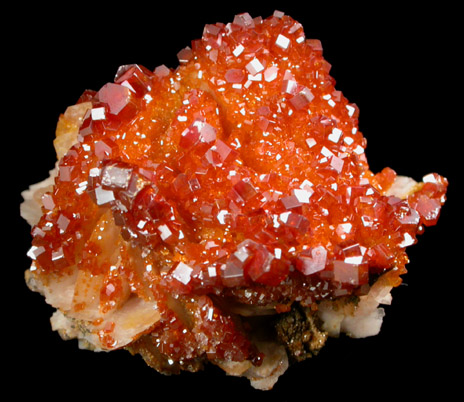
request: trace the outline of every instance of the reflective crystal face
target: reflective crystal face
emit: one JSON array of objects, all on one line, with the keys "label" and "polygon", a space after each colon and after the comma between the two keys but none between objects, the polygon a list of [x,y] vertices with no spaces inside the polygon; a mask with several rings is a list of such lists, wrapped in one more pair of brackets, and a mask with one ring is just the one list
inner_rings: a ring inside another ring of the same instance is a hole
[{"label": "reflective crystal face", "polygon": [[[237,15],[232,23],[207,25],[201,38],[177,53],[180,66],[174,70],[161,65],[152,71],[136,64],[120,66],[113,82],[107,83],[98,92],[86,92],[78,103],[89,102],[75,141],[60,160],[54,188],[43,196],[43,215],[33,230],[33,245],[29,252],[37,277],[77,275],[80,281],[98,289],[92,300],[77,296],[71,301],[70,314],[95,307],[105,314],[132,300],[156,301],[161,319],[149,335],[158,349],[172,360],[193,359],[205,353],[210,359],[229,358],[236,361],[258,358],[254,347],[227,312],[220,309],[217,296],[248,305],[279,306],[279,311],[288,311],[294,302],[316,309],[318,302],[344,296],[363,296],[380,274],[394,287],[399,284],[407,262],[406,248],[415,243],[424,226],[435,225],[446,197],[447,180],[437,174],[429,174],[404,198],[387,193],[397,176],[389,167],[378,173],[370,172],[365,152],[366,140],[358,129],[358,109],[335,88],[328,63],[323,59],[321,41],[306,38],[301,24],[278,12],[265,20],[245,14]],[[108,349],[117,347],[116,329],[107,328],[96,335]],[[179,313],[178,300],[187,301],[188,320]]]}]

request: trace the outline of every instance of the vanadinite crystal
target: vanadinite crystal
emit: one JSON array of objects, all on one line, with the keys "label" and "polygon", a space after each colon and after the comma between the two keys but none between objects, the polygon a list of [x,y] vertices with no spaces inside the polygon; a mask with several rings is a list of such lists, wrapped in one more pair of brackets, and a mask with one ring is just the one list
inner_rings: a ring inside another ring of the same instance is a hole
[{"label": "vanadinite crystal", "polygon": [[[148,364],[163,373],[198,370],[209,360],[230,374],[247,376],[256,388],[269,389],[290,363],[318,353],[328,335],[346,332],[352,336],[369,336],[378,332],[382,313],[378,303],[387,303],[390,289],[400,284],[408,259],[405,248],[415,243],[425,226],[435,225],[445,198],[448,180],[432,172],[420,182],[398,175],[389,167],[376,174],[369,170],[365,152],[366,142],[358,127],[358,108],[335,89],[320,41],[306,38],[301,24],[279,11],[266,19],[237,14],[232,23],[205,25],[203,36],[178,53],[179,67],[173,70],[161,65],[152,71],[137,64],[120,66],[114,80],[97,91],[88,91],[60,117],[54,144],[59,159],[50,179],[26,192],[23,214],[32,225],[31,269],[25,274],[29,287],[44,294],[48,303],[56,308],[51,324],[65,339],[78,338],[82,347],[98,350],[126,349],[141,354]],[[359,322],[373,322],[371,330],[359,329]],[[41,208],[38,218],[32,216],[38,204]]]}]

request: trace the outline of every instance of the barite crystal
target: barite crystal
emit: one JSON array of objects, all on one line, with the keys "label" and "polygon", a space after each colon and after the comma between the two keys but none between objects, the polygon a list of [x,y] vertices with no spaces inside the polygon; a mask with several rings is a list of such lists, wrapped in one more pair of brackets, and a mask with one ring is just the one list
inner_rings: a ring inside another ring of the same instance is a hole
[{"label": "barite crystal", "polygon": [[[24,192],[23,215],[32,226],[31,268],[25,273],[30,289],[41,292],[57,311],[52,318],[53,328],[94,350],[126,349],[143,357],[150,366],[165,374],[200,370],[207,361],[217,365],[230,374],[247,377],[255,388],[270,389],[302,349],[305,357],[317,354],[328,336],[345,332],[354,337],[370,336],[379,332],[383,311],[379,304],[389,301],[390,290],[401,283],[408,261],[406,250],[428,226],[436,225],[446,197],[448,181],[434,172],[423,177],[422,183],[398,174],[388,167],[376,174],[369,169],[366,154],[366,141],[358,127],[359,109],[337,90],[319,40],[306,38],[302,25],[278,10],[268,18],[252,18],[247,12],[236,16],[231,24],[206,24],[202,37],[176,53],[180,64],[175,70],[160,65],[152,71],[137,64],[122,65],[112,81],[97,91],[88,91],[60,117],[54,142],[59,160],[50,178]],[[295,330],[297,324],[307,332]]]}]

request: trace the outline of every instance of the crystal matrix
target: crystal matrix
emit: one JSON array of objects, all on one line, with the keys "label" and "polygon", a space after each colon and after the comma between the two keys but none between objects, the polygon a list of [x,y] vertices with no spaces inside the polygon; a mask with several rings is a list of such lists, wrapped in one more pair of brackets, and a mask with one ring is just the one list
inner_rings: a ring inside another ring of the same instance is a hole
[{"label": "crystal matrix", "polygon": [[[264,20],[245,14],[237,15],[232,23],[206,25],[202,37],[178,53],[179,67],[174,70],[161,65],[152,71],[136,64],[119,67],[114,80],[97,91],[88,91],[60,117],[54,144],[59,159],[50,179],[26,193],[23,214],[31,224],[33,240],[29,254],[33,264],[25,275],[30,288],[44,294],[47,302],[56,308],[51,324],[65,338],[78,338],[82,347],[98,350],[126,349],[141,354],[148,364],[163,373],[198,370],[209,360],[230,374],[246,376],[256,388],[269,389],[290,363],[317,354],[328,336],[345,332],[354,337],[370,336],[379,331],[383,313],[379,303],[388,303],[391,288],[399,285],[408,260],[406,248],[415,243],[425,226],[435,225],[446,196],[447,180],[435,173],[426,175],[421,183],[398,175],[389,167],[376,174],[370,171],[365,153],[366,142],[358,127],[358,108],[337,91],[319,41],[306,38],[301,24],[279,12]],[[33,214],[40,204],[39,217]]]}]

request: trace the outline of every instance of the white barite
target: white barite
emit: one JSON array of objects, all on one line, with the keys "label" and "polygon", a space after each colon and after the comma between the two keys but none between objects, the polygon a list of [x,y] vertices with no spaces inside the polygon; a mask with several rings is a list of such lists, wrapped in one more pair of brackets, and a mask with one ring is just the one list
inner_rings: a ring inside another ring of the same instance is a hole
[{"label": "white barite", "polygon": [[[31,267],[25,274],[26,283],[30,289],[43,295],[47,303],[56,309],[51,318],[52,329],[58,332],[63,339],[78,339],[80,348],[95,350],[110,350],[123,347],[132,341],[161,318],[155,301],[143,299],[134,294],[123,296],[115,307],[104,313],[99,307],[101,290],[104,283],[104,275],[92,275],[78,269],[77,265],[69,266],[66,274],[58,276],[49,276],[45,283],[37,273],[33,263]],[[99,218],[102,223],[95,226],[95,231],[92,236],[101,239],[99,233],[105,223],[107,234],[99,259],[113,262],[110,269],[117,270],[121,260],[119,247],[114,247],[120,237],[120,232],[114,223],[107,222],[108,213]],[[110,337],[115,341],[111,344],[103,343],[103,339],[98,336],[99,331],[104,330],[110,325],[113,329]],[[52,259],[58,262],[64,257],[63,249],[58,249],[52,255]],[[32,257],[37,257],[41,250],[37,247],[29,252]],[[86,310],[74,308],[82,302],[86,302]],[[105,291],[112,291],[111,287],[107,287]],[[62,222],[63,227],[67,226],[66,222]],[[37,199],[33,200],[38,203]]]},{"label": "white barite", "polygon": [[[324,301],[319,304],[318,315],[323,322],[322,329],[328,332],[329,336],[338,337],[341,333],[345,333],[349,336],[355,338],[360,338],[377,335],[380,331],[385,313],[384,309],[379,305],[390,305],[392,301],[392,297],[391,292],[393,287],[387,284],[380,278],[377,282],[372,285],[367,295],[361,296],[358,304],[350,303],[342,304],[336,301]],[[401,176],[397,176],[393,184],[387,192],[387,195],[404,199],[418,188],[418,183],[409,177]],[[404,244],[407,245],[413,244],[413,239],[410,235],[404,237]],[[347,231],[347,225],[342,228]]]},{"label": "white barite", "polygon": [[49,171],[49,177],[44,180],[32,185],[21,193],[21,195],[24,201],[20,204],[20,213],[21,215],[31,227],[38,223],[42,215],[42,209],[41,211],[42,204],[40,200],[43,194],[52,190],[55,178],[58,173],[58,168],[56,167]]},{"label": "white barite", "polygon": [[404,199],[409,195],[414,192],[418,185],[416,181],[411,178],[404,176],[398,176],[396,177],[394,182],[390,188],[386,192],[387,196],[393,195],[399,198]]},{"label": "white barite", "polygon": [[[115,325],[113,336],[117,341],[116,348],[131,342],[140,333],[160,319],[155,302],[147,302],[137,297],[131,298],[118,309],[105,316],[103,323],[96,327],[91,323],[69,314],[73,302],[78,270],[74,270],[71,274],[45,285],[37,280],[33,267],[26,274],[26,281],[31,290],[39,292],[45,296],[47,303],[57,308],[51,319],[52,329],[59,332],[63,339],[78,338],[80,348],[99,350],[105,349],[97,335],[99,328],[103,328],[106,322],[112,321]],[[319,305],[318,315],[323,322],[322,327],[331,336],[336,337],[345,332],[349,337],[360,338],[376,335],[380,330],[385,312],[380,306],[391,304],[391,286],[384,284],[381,279],[372,286],[367,295],[361,296],[358,304],[348,303],[342,305],[336,301],[324,301]],[[266,353],[266,358],[261,368],[252,367],[251,362],[247,361],[239,363],[229,362],[215,362],[230,375],[243,376],[250,379],[252,386],[258,389],[271,389],[277,380],[288,368],[288,359],[284,348],[274,343],[259,345],[259,349],[273,350],[275,353]],[[413,192],[417,185],[416,181],[399,175],[388,192],[402,198]],[[40,197],[35,196],[36,191],[43,191],[44,185],[47,189],[50,178],[22,193],[26,200],[21,206],[21,212],[26,220],[29,208],[24,207],[26,202],[36,204],[40,210]],[[185,284],[189,283],[192,268],[186,264],[179,263],[173,276]],[[349,223],[339,225],[345,233],[349,233],[351,228]],[[207,273],[214,278],[217,274],[215,267],[209,267]],[[290,212],[281,214],[280,218],[284,223],[288,218]],[[36,248],[30,251],[31,257],[37,256],[40,250]],[[301,187],[307,189],[311,187],[311,183],[307,181],[302,183]],[[139,319],[135,326],[132,318],[135,314]],[[222,210],[222,218],[229,212]],[[278,216],[273,220],[279,225]],[[433,180],[429,175],[426,180]]]},{"label": "white barite", "polygon": [[432,173],[425,175],[422,179],[423,183],[437,183],[437,181],[435,175]]},{"label": "white barite", "polygon": [[289,365],[288,357],[284,346],[280,345],[275,342],[269,341],[260,341],[255,343],[259,351],[264,353],[264,358],[261,366],[255,366],[248,360],[238,362],[223,360],[216,360],[215,363],[228,374],[232,376],[241,376],[249,379],[253,388],[261,390],[271,390],[280,376],[288,369]]},{"label": "white barite", "polygon": [[[338,322],[338,332],[346,332],[354,337],[369,336],[378,332],[384,311],[378,308],[379,303],[389,302],[389,287],[375,284],[367,295],[362,297],[357,307],[351,305],[345,309],[333,309],[334,305],[328,305],[326,309],[321,308],[320,315],[325,318],[324,324],[331,328],[330,322]],[[53,284],[46,287],[42,284],[32,284],[33,278],[28,285],[44,292],[49,303],[63,310],[57,310],[52,319],[53,329],[65,333],[72,338],[80,338],[95,345],[97,349],[100,341],[96,338],[91,338],[96,329],[88,322],[83,324],[74,317],[67,315],[68,307],[66,303],[72,303],[76,278],[71,275],[66,278],[66,283]],[[112,322],[116,325],[114,335],[119,347],[133,340],[136,335],[148,330],[159,318],[155,303],[134,297],[105,318],[104,323]],[[288,362],[285,348],[276,344],[268,344],[259,348],[266,352],[266,360],[261,367],[250,367],[242,372],[251,380],[254,387],[261,389],[270,389],[277,379],[288,367]],[[270,67],[265,72],[265,66],[255,57],[246,66],[249,73],[248,81],[253,81],[253,76],[262,80],[261,73],[264,71],[264,79],[268,82],[275,80],[278,72],[278,67]],[[185,284],[189,283],[192,270],[190,266],[181,262],[175,268],[173,277]],[[115,200],[113,192],[97,188],[95,195],[99,206]],[[308,203],[312,193],[307,189],[309,185],[293,192],[298,202]],[[344,160],[333,155],[325,146],[321,152],[327,157],[332,156],[331,163],[336,170],[340,170]],[[281,33],[276,40],[276,45],[283,49],[287,49],[291,41]],[[191,48],[186,48],[178,54],[180,63],[184,63],[191,59]],[[40,202],[36,198],[37,193],[31,189],[25,196],[38,208],[40,217]],[[252,17],[246,16],[236,20],[243,26],[255,26]],[[332,131],[328,139],[336,144],[340,139],[341,133]],[[104,110],[92,111],[92,119],[97,120],[104,118]],[[228,211],[222,209],[216,217],[223,225]],[[171,233],[166,225],[161,226],[161,238],[167,238]],[[239,45],[232,51],[236,58],[244,51],[243,45]],[[280,215],[282,222],[288,222],[291,212]],[[58,260],[63,257],[63,250],[55,251],[54,259]],[[37,257],[42,250],[36,248],[29,251],[33,257]],[[212,267],[207,269],[211,277],[216,276],[216,268]],[[355,108],[346,105],[349,117],[354,114]],[[309,102],[312,98],[311,93],[305,92],[301,94]],[[159,77],[168,75],[169,71],[161,74],[159,66],[155,72]],[[67,222],[58,223],[60,230],[66,230]],[[273,14],[277,18],[282,18],[284,14],[277,11]],[[360,263],[359,257],[352,257],[351,263]],[[126,328],[131,329],[123,336],[118,336]],[[327,103],[331,106],[335,106],[335,102],[329,98]],[[307,143],[310,148],[316,144],[314,140]],[[280,249],[275,249],[275,257],[280,256]],[[280,225],[275,214],[274,221],[275,226]],[[304,35],[297,39],[298,44],[304,40]],[[209,143],[208,136],[203,135],[203,140]],[[344,233],[349,233],[350,229],[343,227]],[[180,84],[173,82],[177,91]],[[201,79],[202,75],[200,70],[197,77]],[[211,135],[212,141],[217,138]],[[344,138],[347,145],[349,139]],[[25,209],[22,205],[21,214]],[[318,46],[312,46],[318,51]],[[112,264],[112,270],[117,266]],[[234,83],[237,87],[242,84]],[[297,26],[294,32],[301,27]],[[360,154],[365,151],[361,148]],[[268,382],[263,384],[263,379]]]},{"label": "white barite", "polygon": [[384,284],[378,280],[371,288],[367,295],[361,296],[358,304],[350,303],[343,304],[336,301],[324,301],[319,304],[318,315],[323,322],[322,329],[327,332],[330,337],[338,337],[340,333],[344,333],[353,338],[362,338],[377,335],[380,331],[385,313],[384,309],[378,306],[381,304],[390,304],[392,287]]},{"label": "white barite", "polygon": [[[146,301],[137,297],[129,299],[118,309],[107,315],[101,324],[95,324],[82,320],[74,318],[61,309],[57,309],[53,314],[50,320],[53,330],[58,332],[64,340],[77,338],[79,342],[79,348],[100,351],[107,350],[107,345],[102,345],[101,340],[98,335],[98,330],[104,330],[106,324],[111,322],[114,327],[111,335],[114,340],[113,347],[116,348],[122,347],[130,343],[138,336],[160,319],[160,315],[157,309],[156,302],[152,301]],[[133,320],[135,316],[138,320]]]}]

